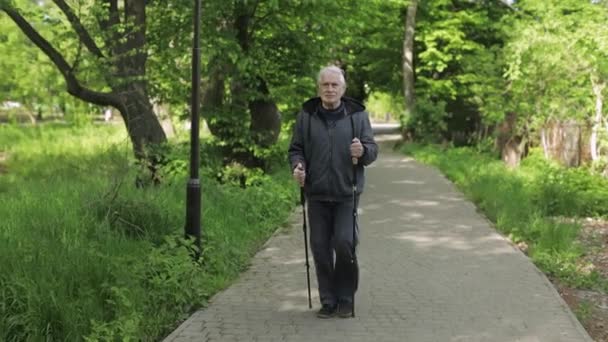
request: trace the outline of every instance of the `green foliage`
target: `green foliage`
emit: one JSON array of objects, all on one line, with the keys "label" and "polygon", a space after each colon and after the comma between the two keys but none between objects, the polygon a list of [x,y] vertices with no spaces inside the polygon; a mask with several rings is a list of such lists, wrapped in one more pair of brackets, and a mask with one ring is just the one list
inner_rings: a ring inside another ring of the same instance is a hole
[{"label": "green foliage", "polygon": [[[335,45],[329,59],[338,61],[346,67],[347,80],[351,89],[347,89],[347,95],[364,100],[371,92],[375,91],[393,94],[402,92],[402,48],[404,32],[403,19],[407,2],[403,1],[369,0],[364,2],[348,1],[343,1],[340,11],[342,20],[333,30],[333,34],[329,35],[327,39],[330,44]],[[335,12],[326,12],[330,17],[325,21],[332,21]],[[324,12],[324,9],[317,9],[315,13]]]},{"label": "green foliage", "polygon": [[218,177],[222,183],[235,185],[245,187],[261,184],[266,177],[261,169],[258,168],[250,169],[240,164],[236,163],[232,163],[227,165],[218,173]]},{"label": "green foliage", "polygon": [[563,253],[554,253],[542,251],[533,254],[532,260],[542,269],[549,274],[560,279],[566,285],[578,288],[587,289],[592,288],[607,291],[608,287],[608,280],[603,277],[595,270],[590,272],[586,270],[580,261],[581,252]]},{"label": "green foliage", "polygon": [[552,118],[561,120],[574,119],[580,122],[587,120],[594,111],[595,102],[592,86],[593,82],[606,83],[608,74],[608,66],[605,61],[608,54],[608,37],[605,23],[608,18],[608,9],[602,2],[562,0],[541,1],[535,0],[523,0],[517,2],[517,7],[522,9],[522,16],[513,22],[511,36],[504,52],[507,63],[506,75],[510,85],[509,90],[511,100],[507,106],[520,114],[520,125],[527,124],[532,128],[538,128]]},{"label": "green foliage", "polygon": [[381,92],[372,92],[366,102],[366,108],[370,114],[370,119],[374,121],[398,121],[402,116],[405,110],[403,96],[401,95],[397,95]]},{"label": "green foliage", "polygon": [[403,118],[405,127],[411,132],[413,138],[419,141],[433,142],[437,143],[441,141],[447,129],[446,115],[445,112],[446,105],[445,101],[431,101],[421,98],[417,102],[415,111],[408,116]]},{"label": "green foliage", "polygon": [[443,150],[433,146],[404,145],[403,152],[411,154],[417,159],[436,166],[466,194],[485,214],[495,224],[496,228],[516,243],[525,242],[529,247],[528,253],[534,262],[546,272],[573,286],[582,287],[599,287],[607,281],[595,272],[584,271],[580,262],[583,252],[576,242],[579,226],[577,222],[569,223],[555,217],[563,215],[569,216],[608,215],[606,203],[608,196],[605,180],[585,172],[560,169],[535,156],[527,158],[518,170],[508,170],[501,161],[487,155],[480,154],[472,148],[451,148]]},{"label": "green foliage", "polygon": [[[42,118],[55,117],[61,117],[67,121],[81,122],[90,120],[86,114],[94,111],[96,107],[91,107],[72,97],[65,92],[66,87],[64,79],[48,57],[40,50],[23,34],[6,14],[0,11],[0,53],[3,57],[0,61],[0,70],[3,70],[3,79],[0,85],[0,103],[7,100],[20,102],[23,106],[23,111],[27,111],[33,118],[39,114]],[[66,21],[61,19],[62,15],[56,6],[47,1],[35,2],[19,0],[11,4],[19,9],[42,36],[56,46],[61,53],[69,60],[75,59],[78,49],[78,44]],[[83,76],[88,75],[87,83],[95,83],[90,62],[82,60],[76,72]]]},{"label": "green foliage", "polygon": [[[251,119],[247,102],[258,98],[276,102],[287,121],[304,100],[315,95],[315,76],[319,67],[331,60],[335,60],[340,47],[328,49],[328,44],[335,44],[334,36],[347,32],[334,17],[348,1],[328,2],[323,4],[323,10],[319,11],[319,3],[312,1],[269,2],[225,1],[204,1],[202,28],[203,63],[202,67],[204,87],[210,87],[211,74],[219,68],[224,84],[218,90],[221,95],[221,103],[218,108],[203,107],[205,116],[219,141],[234,154],[239,153],[258,154],[250,132]],[[189,57],[192,3],[185,1],[177,1],[168,6],[163,3],[154,3],[148,8],[152,20],[149,25],[150,51],[150,78],[153,95],[168,103],[177,104],[188,102],[190,78]],[[239,19],[248,19],[247,35],[239,35],[238,29]]]},{"label": "green foliage", "polygon": [[502,46],[506,40],[504,19],[508,17],[506,9],[493,2],[446,0],[444,1],[422,2],[419,7],[415,40],[416,56],[416,84],[417,104],[412,119],[406,123],[408,130],[414,132],[414,138],[430,141],[438,141],[438,135],[460,144],[468,144],[481,124],[490,125],[503,118],[506,107],[503,94],[504,88]]},{"label": "green foliage", "polygon": [[[512,10],[494,1],[440,0],[419,3],[415,40],[416,91],[420,112],[414,120],[400,119],[427,140],[436,141],[438,136],[468,144],[476,139],[479,129],[501,121],[506,112],[516,112],[521,121],[518,130],[525,124],[532,131],[551,117],[587,120],[595,107],[591,83],[606,83],[608,47],[605,22],[608,14],[605,1],[550,0],[523,0],[514,2]],[[346,68],[350,94],[364,100],[373,92],[400,94],[402,85],[402,44],[406,1],[268,1],[203,1],[202,52],[203,91],[209,84],[212,70],[220,64],[225,83],[222,89],[223,103],[207,120],[220,125],[225,146],[251,153],[250,124],[247,102],[257,97],[276,101],[284,120],[292,120],[302,101],[315,94],[315,75],[320,66],[336,62]],[[192,5],[189,1],[179,0],[170,3],[151,2],[146,9],[147,76],[151,97],[172,108],[172,115],[183,119],[190,101]],[[26,104],[30,113],[59,114],[75,122],[83,118],[71,115],[84,111],[71,109],[77,103],[64,93],[65,84],[48,59],[24,37],[6,15],[2,14],[0,20],[0,51],[4,57],[0,66],[8,75],[0,88],[0,99],[17,99]],[[61,11],[48,0],[39,4],[29,1],[13,1],[27,16],[28,20],[70,61],[79,60],[76,72],[84,84],[107,88],[98,60],[86,52]],[[102,5],[85,1],[70,4],[98,44],[114,33],[101,30],[97,19],[105,13]],[[236,28],[238,17],[248,17],[250,25],[245,45]],[[128,31],[130,23],[122,23],[116,30]],[[261,90],[261,79],[268,87],[268,94]]]},{"label": "green foliage", "polygon": [[608,216],[608,180],[593,174],[587,168],[575,168],[565,169],[556,164],[545,160],[540,151],[534,150],[534,153],[523,161],[522,165],[523,169],[529,169],[535,182],[530,182],[530,193],[535,204],[546,216],[554,216],[561,215],[570,217],[575,216],[585,217],[594,216]]},{"label": "green foliage", "polygon": [[574,312],[576,316],[581,322],[586,323],[592,316],[593,312],[593,308],[592,303],[587,300],[582,300],[578,305],[578,306]]},{"label": "green foliage", "polygon": [[66,125],[28,127],[0,126],[0,149],[8,153],[8,173],[0,178],[0,262],[0,341],[42,340],[156,340],[169,332],[177,322],[205,303],[210,296],[226,286],[246,267],[248,259],[286,218],[295,203],[296,190],[286,167],[279,173],[262,176],[251,170],[245,171],[259,176],[250,180],[246,187],[218,183],[205,164],[202,171],[203,252],[199,263],[191,259],[192,241],[182,240],[186,176],[184,153],[178,163],[181,146],[166,148],[175,153],[165,165],[165,182],[158,186],[135,190],[134,183],[136,174],[126,136],[120,127],[90,126],[76,129]]},{"label": "green foliage", "polygon": [[119,188],[103,196],[99,201],[95,201],[91,204],[98,220],[107,222],[110,227],[119,234],[123,234],[128,237],[133,238],[140,238],[155,241],[170,233],[173,217],[171,217],[162,209],[160,201],[154,202],[147,193],[142,196],[138,193],[124,194],[119,195]]}]

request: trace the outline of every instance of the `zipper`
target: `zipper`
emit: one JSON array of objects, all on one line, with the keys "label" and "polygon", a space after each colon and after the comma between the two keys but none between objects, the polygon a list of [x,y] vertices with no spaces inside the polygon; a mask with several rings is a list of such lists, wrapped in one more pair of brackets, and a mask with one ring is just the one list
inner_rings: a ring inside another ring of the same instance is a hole
[{"label": "zipper", "polygon": [[319,120],[323,125],[326,128],[329,140],[329,162],[325,166],[327,169],[325,180],[326,182],[325,191],[326,189],[326,196],[330,196],[331,192],[330,186],[333,182],[329,179],[334,177],[332,164],[333,162],[333,127],[336,125],[333,125],[320,115],[318,115]]},{"label": "zipper", "polygon": [[328,129],[330,144],[329,143],[330,147],[329,156],[330,165],[333,165],[333,154],[334,136],[334,127],[332,126]]},{"label": "zipper", "polygon": [[335,183],[335,178],[333,165],[334,131],[335,126],[336,122],[331,123],[326,123],[328,128],[329,140],[329,159],[328,168],[327,187],[326,187],[328,197],[331,193],[331,184]]}]

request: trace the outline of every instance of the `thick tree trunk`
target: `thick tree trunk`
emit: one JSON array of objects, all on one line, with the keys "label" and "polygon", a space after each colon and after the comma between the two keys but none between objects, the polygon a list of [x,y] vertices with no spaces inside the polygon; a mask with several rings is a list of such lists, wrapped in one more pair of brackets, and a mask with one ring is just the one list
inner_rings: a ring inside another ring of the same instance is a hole
[{"label": "thick tree trunk", "polygon": [[561,164],[568,167],[575,167],[580,165],[581,159],[581,140],[582,130],[579,124],[574,121],[558,122],[560,121],[550,121],[542,128],[541,135],[543,136],[545,156],[557,161]]},{"label": "thick tree trunk", "polygon": [[123,119],[130,138],[132,142],[135,155],[138,159],[151,159],[147,147],[160,144],[166,141],[166,136],[154,112],[146,91],[145,84],[141,83],[133,83],[125,87],[120,89],[121,96],[124,106],[120,109],[120,113]]},{"label": "thick tree trunk", "polygon": [[592,161],[597,161],[600,157],[597,149],[598,141],[598,135],[603,119],[603,101],[602,92],[606,84],[597,83],[592,79],[591,81],[594,94],[596,98],[595,110],[595,114],[592,127],[592,132],[590,138],[590,152]]},{"label": "thick tree trunk", "polygon": [[510,168],[514,168],[518,166],[526,149],[526,139],[520,135],[516,134],[515,129],[517,118],[517,113],[510,112],[505,115],[504,121],[497,126],[497,132],[496,147],[500,154],[502,161]]},{"label": "thick tree trunk", "polygon": [[124,10],[126,23],[133,25],[132,29],[126,32],[122,40],[113,43],[112,53],[116,59],[115,63],[117,76],[112,82],[112,88],[114,93],[119,95],[125,106],[119,110],[123,118],[133,145],[134,152],[137,158],[147,160],[152,163],[154,170],[157,156],[150,155],[147,149],[148,145],[154,146],[166,141],[166,136],[154,111],[148,95],[147,84],[145,80],[147,56],[145,45],[146,39],[145,35],[146,23],[145,0],[126,0]]},{"label": "thick tree trunk", "polygon": [[[275,102],[270,97],[270,93],[266,81],[259,75],[256,77],[249,77],[255,81],[244,82],[237,76],[234,81],[233,88],[238,90],[232,95],[242,98],[247,98],[246,102],[249,112],[251,121],[249,129],[251,138],[255,144],[263,147],[267,147],[277,142],[281,126],[281,117]],[[243,2],[239,2],[240,5],[235,9],[235,22],[236,36],[242,51],[245,55],[249,54],[252,41],[251,20],[255,14],[256,7],[252,10],[247,9],[247,4]]]},{"label": "thick tree trunk", "polygon": [[269,91],[265,81],[261,77],[258,81],[258,92],[263,95],[249,101],[249,109],[251,117],[250,132],[254,142],[258,145],[264,147],[268,147],[276,142],[280,133],[281,123],[280,114],[275,102],[269,99]]},{"label": "thick tree trunk", "polygon": [[405,104],[406,114],[412,114],[415,106],[414,75],[414,42],[416,19],[418,0],[410,0],[410,4],[408,5],[406,18],[405,21],[405,35],[403,43],[403,88],[405,100]]}]

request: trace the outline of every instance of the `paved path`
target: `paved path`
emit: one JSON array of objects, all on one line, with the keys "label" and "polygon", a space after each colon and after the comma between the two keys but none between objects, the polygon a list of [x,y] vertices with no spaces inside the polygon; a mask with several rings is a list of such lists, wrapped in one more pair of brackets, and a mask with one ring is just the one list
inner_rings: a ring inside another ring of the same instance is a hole
[{"label": "paved path", "polygon": [[[480,341],[497,342],[526,341],[558,342],[591,340],[549,282],[527,258],[493,230],[489,222],[476,212],[474,207],[437,171],[396,153],[384,145],[379,159],[368,171],[368,186],[360,204],[361,236],[360,255],[361,281],[356,303],[357,318],[318,320],[313,313],[319,306],[314,284],[313,311],[307,307],[301,212],[293,213],[291,227],[278,232],[255,257],[250,268],[235,284],[212,299],[209,308],[195,313],[164,341],[354,341],[471,342]],[[311,265],[311,276],[314,281],[314,271]]]}]

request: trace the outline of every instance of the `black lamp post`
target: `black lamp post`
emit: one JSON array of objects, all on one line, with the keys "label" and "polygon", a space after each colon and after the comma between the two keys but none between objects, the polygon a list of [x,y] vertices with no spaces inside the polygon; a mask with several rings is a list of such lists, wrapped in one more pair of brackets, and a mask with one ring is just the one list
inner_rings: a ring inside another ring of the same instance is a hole
[{"label": "black lamp post", "polygon": [[201,188],[199,176],[200,153],[199,140],[200,104],[200,33],[201,11],[201,0],[194,0],[195,4],[194,9],[194,31],[192,57],[192,78],[191,101],[191,134],[190,169],[190,177],[187,186],[187,193],[186,216],[185,233],[186,237],[194,237],[197,250],[196,254],[199,255],[201,250]]}]

